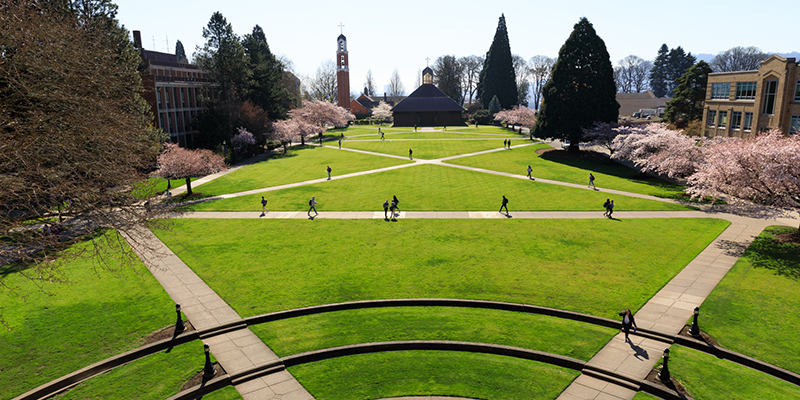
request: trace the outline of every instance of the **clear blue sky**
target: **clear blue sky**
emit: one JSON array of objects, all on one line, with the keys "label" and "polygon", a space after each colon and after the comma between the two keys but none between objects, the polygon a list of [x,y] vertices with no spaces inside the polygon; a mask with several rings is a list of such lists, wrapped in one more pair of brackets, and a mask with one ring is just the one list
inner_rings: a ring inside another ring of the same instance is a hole
[{"label": "clear blue sky", "polygon": [[190,59],[195,47],[203,45],[202,29],[215,11],[221,11],[238,35],[248,34],[257,23],[263,28],[272,52],[292,60],[296,74],[311,76],[324,61],[334,59],[340,23],[344,24],[343,32],[348,40],[351,92],[361,92],[367,72],[371,69],[379,92],[388,84],[392,71],[398,69],[407,93],[414,89],[417,72],[426,66],[426,58],[433,60],[442,55],[483,55],[489,49],[501,13],[505,14],[512,53],[528,59],[535,55],[555,57],[580,17],[587,17],[606,44],[612,63],[632,54],[652,61],[663,42],[670,47],[682,46],[687,52],[715,54],[735,46],[756,46],[767,52],[787,53],[800,50],[797,29],[799,23],[797,0],[775,0],[768,4],[751,1],[679,0],[668,2],[571,0],[557,1],[525,0],[502,1],[470,0],[448,1],[419,0],[355,2],[331,1],[248,1],[238,0],[216,1],[202,0],[188,1],[118,0],[119,10],[118,17],[128,30],[140,30],[145,49],[174,53],[175,41],[181,40]]}]

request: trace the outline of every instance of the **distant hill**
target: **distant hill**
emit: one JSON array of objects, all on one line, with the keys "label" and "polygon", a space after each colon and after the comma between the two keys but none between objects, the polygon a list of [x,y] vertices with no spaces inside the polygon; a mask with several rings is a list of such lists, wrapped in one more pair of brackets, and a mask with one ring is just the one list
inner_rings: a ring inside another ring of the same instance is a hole
[{"label": "distant hill", "polygon": [[[697,59],[697,61],[705,61],[710,64],[716,54],[702,53],[693,54]],[[800,52],[795,51],[791,52],[780,52],[776,53],[788,58],[794,58],[798,61],[800,61]]]}]

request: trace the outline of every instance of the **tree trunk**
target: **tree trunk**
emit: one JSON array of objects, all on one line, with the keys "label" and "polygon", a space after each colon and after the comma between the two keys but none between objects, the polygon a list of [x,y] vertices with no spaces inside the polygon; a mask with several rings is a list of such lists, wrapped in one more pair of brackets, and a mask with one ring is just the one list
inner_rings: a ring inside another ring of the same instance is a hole
[{"label": "tree trunk", "polygon": [[187,190],[187,194],[185,195],[190,196],[192,193],[191,183],[191,179],[190,177],[186,177],[185,179]]},{"label": "tree trunk", "polygon": [[578,143],[573,143],[571,142],[569,147],[568,148],[568,152],[573,153],[579,152],[580,150]]},{"label": "tree trunk", "polygon": [[304,144],[304,136],[301,136],[301,146],[305,145]]}]

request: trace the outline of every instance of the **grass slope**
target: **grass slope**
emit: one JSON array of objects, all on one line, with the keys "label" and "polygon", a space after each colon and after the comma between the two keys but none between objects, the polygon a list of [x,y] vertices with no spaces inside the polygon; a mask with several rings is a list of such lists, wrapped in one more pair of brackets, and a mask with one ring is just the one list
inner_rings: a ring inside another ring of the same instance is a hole
[{"label": "grass slope", "polygon": [[682,186],[672,184],[662,180],[648,177],[644,179],[638,172],[614,162],[609,161],[550,159],[541,158],[535,151],[551,147],[545,144],[514,149],[510,151],[485,154],[450,160],[447,163],[474,167],[523,175],[527,175],[527,168],[529,164],[533,171],[531,176],[548,179],[580,184],[588,184],[589,173],[593,173],[596,178],[595,184],[599,187],[657,196],[670,197],[685,190]]},{"label": "grass slope", "polygon": [[204,185],[198,186],[195,190],[207,196],[231,193],[327,177],[326,166],[331,166],[334,176],[408,163],[408,161],[359,153],[349,152],[325,147],[306,146],[290,148],[286,155],[282,152],[276,153],[263,161],[241,168]]},{"label": "grass slope", "polygon": [[[379,153],[388,154],[406,157],[409,155],[409,149],[413,149],[413,159],[433,159],[476,152],[493,149],[502,149],[503,145],[501,139],[471,140],[432,140],[428,141],[394,140],[391,136],[382,141],[358,141],[356,140],[343,142],[342,147]],[[523,141],[520,138],[516,144],[520,144]]]},{"label": "grass slope", "polygon": [[13,330],[0,329],[0,398],[8,399],[83,367],[139,346],[146,334],[175,322],[174,303],[142,263],[136,263],[132,268],[119,264],[106,255],[117,273],[99,269],[89,260],[79,258],[63,266],[61,270],[70,283],[58,283],[38,282],[46,292],[39,290],[34,282],[15,273],[3,272],[2,283],[13,288],[25,297],[4,294],[0,309],[0,314]]},{"label": "grass slope", "polygon": [[495,300],[541,305],[615,318],[619,309],[637,309],[715,238],[730,223],[715,219],[588,220],[402,220],[396,223],[370,220],[178,220],[171,232],[159,231],[157,235],[243,317],[305,306],[357,300],[396,298],[457,298]]},{"label": "grass slope", "polygon": [[578,376],[579,372],[542,363],[508,357],[483,354],[431,351],[400,351],[341,357],[292,367],[288,369],[317,400],[336,400],[371,399],[388,397],[441,395],[482,399],[554,399]]},{"label": "grass slope", "polygon": [[612,196],[601,191],[587,190],[483,173],[436,165],[416,165],[405,168],[264,193],[199,203],[188,207],[192,211],[261,211],[260,199],[263,194],[269,201],[269,210],[288,211],[308,210],[308,200],[315,195],[319,204],[317,211],[381,211],[383,202],[395,195],[401,200],[400,206],[403,211],[490,211],[499,209],[502,194],[509,198],[509,211],[545,211],[549,210],[570,211],[600,211],[606,198],[611,197],[616,201],[616,211],[645,210],[690,210],[694,208],[677,204],[624,196]]},{"label": "grass slope", "polygon": [[722,346],[800,374],[800,343],[789,338],[795,337],[800,320],[800,264],[800,245],[788,243],[780,244],[773,241],[775,234],[796,231],[796,228],[782,227],[769,227],[759,236],[701,306],[700,327],[720,342]]},{"label": "grass slope", "polygon": [[670,373],[681,382],[693,398],[707,400],[750,400],[754,399],[787,400],[800,398],[800,387],[743,366],[717,358],[711,355],[679,346],[672,346],[670,354]]},{"label": "grass slope", "polygon": [[409,340],[450,340],[497,344],[538,350],[580,359],[587,361],[609,341],[618,330],[567,320],[540,315],[495,310],[446,307],[394,307],[343,311],[293,318],[252,326],[251,330],[267,343],[269,347],[279,355],[284,356],[344,345],[374,342]]}]

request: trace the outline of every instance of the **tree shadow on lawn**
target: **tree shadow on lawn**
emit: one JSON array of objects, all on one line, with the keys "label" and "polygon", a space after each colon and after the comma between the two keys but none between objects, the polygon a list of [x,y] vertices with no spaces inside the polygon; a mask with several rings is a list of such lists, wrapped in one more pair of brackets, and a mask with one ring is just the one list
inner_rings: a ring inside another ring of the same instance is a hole
[{"label": "tree shadow on lawn", "polygon": [[593,151],[585,150],[575,153],[571,153],[565,150],[551,149],[541,149],[536,152],[544,160],[553,162],[585,170],[588,172],[595,172],[616,177],[623,179],[669,191],[681,191],[680,187],[653,176],[626,167],[613,161],[603,154]]},{"label": "tree shadow on lawn", "polygon": [[765,268],[773,271],[778,275],[788,277],[795,280],[800,280],[800,244],[788,242],[784,242],[768,237],[757,237],[743,255],[749,259],[755,268]]}]

